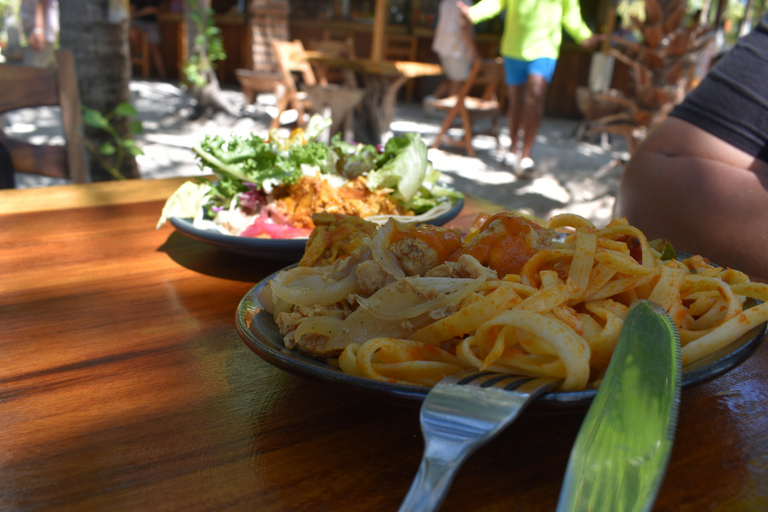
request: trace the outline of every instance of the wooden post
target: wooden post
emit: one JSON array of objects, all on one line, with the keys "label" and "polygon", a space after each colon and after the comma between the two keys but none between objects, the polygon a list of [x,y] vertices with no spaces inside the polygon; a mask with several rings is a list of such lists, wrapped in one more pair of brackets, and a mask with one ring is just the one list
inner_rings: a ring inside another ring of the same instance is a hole
[{"label": "wooden post", "polygon": [[601,44],[600,52],[607,53],[611,45],[610,38],[614,31],[616,27],[616,6],[612,4],[608,6],[604,28],[604,33],[606,36],[606,38]]},{"label": "wooden post", "polygon": [[374,15],[374,22],[372,36],[371,59],[377,61],[383,60],[384,50],[384,38],[387,21],[387,0],[376,0]]}]

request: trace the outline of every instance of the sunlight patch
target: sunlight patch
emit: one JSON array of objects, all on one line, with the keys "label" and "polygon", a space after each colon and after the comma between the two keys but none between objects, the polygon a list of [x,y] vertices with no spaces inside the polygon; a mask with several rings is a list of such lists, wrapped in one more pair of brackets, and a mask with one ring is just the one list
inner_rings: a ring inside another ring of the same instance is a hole
[{"label": "sunlight patch", "polygon": [[15,133],[21,134],[34,132],[37,129],[35,125],[31,124],[23,123],[19,123],[17,122],[12,125],[12,132]]},{"label": "sunlight patch", "polygon": [[445,174],[450,173],[462,178],[469,180],[482,185],[496,185],[513,183],[516,179],[511,172],[494,169],[489,167],[479,159],[448,153],[438,149],[430,149],[428,153],[428,158],[433,163],[434,168]]},{"label": "sunlight patch", "polygon": [[569,203],[571,200],[571,196],[567,190],[560,185],[558,181],[550,177],[546,176],[535,180],[530,184],[519,189],[520,194],[536,194],[553,200],[563,204]]},{"label": "sunlight patch", "polygon": [[393,120],[390,124],[390,130],[394,132],[415,132],[425,134],[435,134],[439,133],[439,127],[434,124],[414,121],[409,121],[403,120],[399,121]]},{"label": "sunlight patch", "polygon": [[54,146],[56,145],[65,146],[65,141],[63,136],[59,136],[55,135],[51,136],[47,135],[37,135],[29,137],[28,142],[34,145],[50,145]]}]

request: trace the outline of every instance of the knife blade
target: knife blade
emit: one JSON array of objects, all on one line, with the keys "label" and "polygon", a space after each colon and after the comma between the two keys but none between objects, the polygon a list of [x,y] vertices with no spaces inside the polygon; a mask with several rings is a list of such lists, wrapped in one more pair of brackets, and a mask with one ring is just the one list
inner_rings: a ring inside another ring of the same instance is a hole
[{"label": "knife blade", "polygon": [[679,335],[677,329],[662,307],[648,300],[637,300],[632,303],[604,378],[583,422],[571,452],[557,507],[557,512],[586,511],[649,511],[653,506],[666,470],[675,435],[680,397],[680,383],[682,378]]}]

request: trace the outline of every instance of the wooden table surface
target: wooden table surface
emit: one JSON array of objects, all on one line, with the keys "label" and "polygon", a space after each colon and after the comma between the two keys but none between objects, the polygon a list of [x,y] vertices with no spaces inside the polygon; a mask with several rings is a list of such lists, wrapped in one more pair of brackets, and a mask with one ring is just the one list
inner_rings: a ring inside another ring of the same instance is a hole
[{"label": "wooden table surface", "polygon": [[[163,200],[181,180],[106,183],[0,192],[0,426],[0,510],[129,510],[396,511],[418,467],[422,449],[417,409],[371,400],[351,390],[285,373],[254,355],[239,338],[233,323],[238,302],[257,281],[286,264],[227,253],[175,232],[170,225],[155,230]],[[717,379],[684,391],[676,442],[655,511],[766,510],[768,500],[768,347],[765,343],[744,364]],[[553,511],[567,462],[583,413],[553,414],[527,412],[497,439],[471,457],[459,473],[443,507],[443,511]],[[477,212],[495,205],[470,199],[456,225],[467,226]]]},{"label": "wooden table surface", "polygon": [[306,57],[311,63],[319,63],[336,68],[344,68],[363,73],[390,76],[403,76],[410,78],[425,76],[441,76],[444,72],[440,64],[414,61],[400,61],[378,60],[363,58],[346,58],[332,55],[318,51],[305,51]]}]

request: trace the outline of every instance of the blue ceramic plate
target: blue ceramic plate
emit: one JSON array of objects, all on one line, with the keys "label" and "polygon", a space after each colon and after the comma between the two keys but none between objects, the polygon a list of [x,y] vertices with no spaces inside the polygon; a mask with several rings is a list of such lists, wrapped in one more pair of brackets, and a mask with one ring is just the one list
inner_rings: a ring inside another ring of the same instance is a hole
[{"label": "blue ceramic plate", "polygon": [[[261,309],[249,322],[255,308],[261,308],[258,298],[259,292],[275,275],[274,273],[254,286],[240,302],[236,315],[236,327],[245,344],[260,357],[275,366],[291,373],[343,385],[358,392],[391,402],[419,405],[430,389],[424,387],[383,382],[351,375],[296,350],[286,349],[281,335],[271,314]],[[736,367],[749,357],[759,346],[766,334],[766,324],[762,324],[721,350],[683,369],[682,387],[693,386],[715,378]],[[553,411],[586,410],[596,394],[596,389],[571,392],[551,392],[538,398],[528,409],[536,411]]]},{"label": "blue ceramic plate", "polygon": [[[224,234],[213,230],[199,229],[193,226],[192,219],[172,217],[169,220],[176,230],[190,237],[212,245],[224,250],[256,258],[282,261],[287,262],[298,262],[303,255],[306,243],[306,238],[294,239],[271,239],[242,237]],[[430,224],[440,226],[455,218],[460,212],[464,204],[464,199],[460,198],[453,201],[451,209],[447,211],[442,215],[428,222]]]}]

